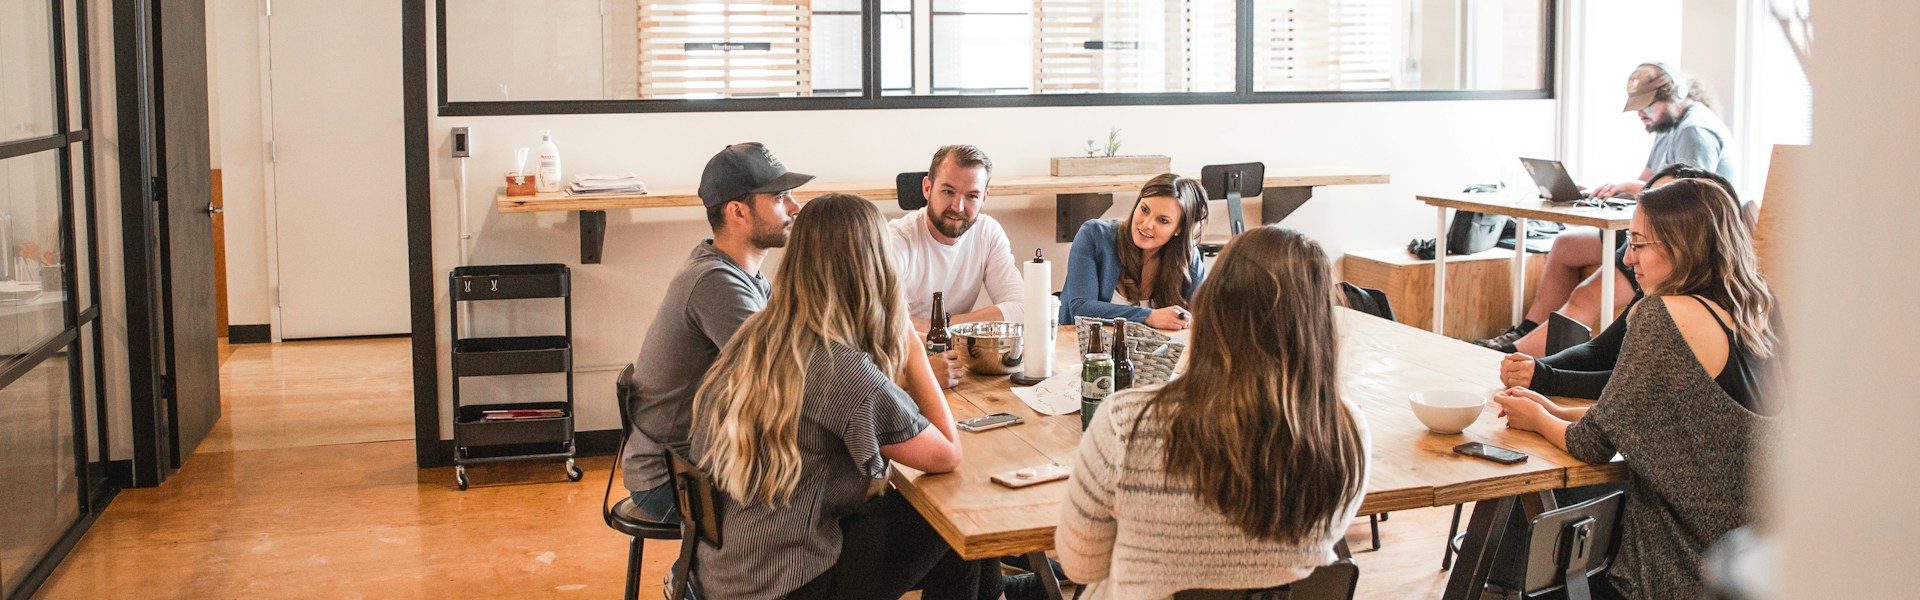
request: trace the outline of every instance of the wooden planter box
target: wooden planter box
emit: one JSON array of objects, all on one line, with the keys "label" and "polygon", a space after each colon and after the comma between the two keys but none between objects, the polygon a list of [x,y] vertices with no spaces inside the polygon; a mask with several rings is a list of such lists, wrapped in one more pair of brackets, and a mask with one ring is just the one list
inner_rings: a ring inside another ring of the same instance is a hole
[{"label": "wooden planter box", "polygon": [[1056,157],[1051,159],[1051,175],[1056,176],[1115,175],[1157,175],[1171,171],[1171,160],[1170,156],[1152,155],[1134,156],[1090,157]]}]

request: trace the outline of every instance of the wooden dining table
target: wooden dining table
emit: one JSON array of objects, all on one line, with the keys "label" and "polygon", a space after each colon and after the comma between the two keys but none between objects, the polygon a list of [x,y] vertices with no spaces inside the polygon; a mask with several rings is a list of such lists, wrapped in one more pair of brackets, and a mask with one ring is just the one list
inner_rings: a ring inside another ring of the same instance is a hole
[{"label": "wooden dining table", "polygon": [[[1625,480],[1624,464],[1589,465],[1556,448],[1536,434],[1508,429],[1490,402],[1477,422],[1458,435],[1431,433],[1411,412],[1409,394],[1429,390],[1454,390],[1490,394],[1498,388],[1498,352],[1344,308],[1339,310],[1341,386],[1346,399],[1365,413],[1371,435],[1370,481],[1359,512],[1364,515],[1477,502],[1445,599],[1478,598],[1468,591],[1483,588],[1509,514],[1517,509],[1535,512],[1551,508],[1551,490]],[[961,433],[965,459],[955,471],[936,475],[896,466],[890,482],[964,559],[1038,555],[1052,549],[1068,482],[1054,482],[1012,490],[989,481],[992,475],[1048,463],[1073,465],[1081,431],[1079,414],[1043,416],[1012,394],[1008,377],[971,375],[946,394],[955,420],[1001,412],[1023,416],[1024,424],[976,433]],[[1501,464],[1453,453],[1453,447],[1473,440],[1526,453],[1531,458],[1516,464]],[[1078,365],[1073,328],[1064,326],[1057,337],[1055,365]],[[1058,586],[1047,569],[1037,569],[1051,597],[1058,597]]]}]

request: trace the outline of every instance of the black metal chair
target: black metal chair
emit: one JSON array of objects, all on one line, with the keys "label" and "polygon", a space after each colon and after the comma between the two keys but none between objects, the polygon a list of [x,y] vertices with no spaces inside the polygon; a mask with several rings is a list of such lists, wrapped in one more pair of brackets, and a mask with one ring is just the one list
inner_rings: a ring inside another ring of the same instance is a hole
[{"label": "black metal chair", "polygon": [[1172,600],[1350,600],[1354,597],[1359,571],[1351,559],[1344,558],[1337,562],[1317,568],[1312,574],[1302,580],[1273,588],[1250,590],[1187,590],[1176,593]]},{"label": "black metal chair", "polygon": [[1592,330],[1584,324],[1568,317],[1556,311],[1550,314],[1546,324],[1547,331],[1546,348],[1546,355],[1551,356],[1567,349],[1589,341],[1592,337]]},{"label": "black metal chair", "polygon": [[1201,175],[1201,184],[1209,199],[1224,199],[1227,203],[1230,233],[1228,240],[1202,240],[1197,245],[1204,257],[1215,257],[1231,239],[1244,231],[1243,196],[1260,196],[1264,191],[1264,164],[1259,162],[1246,163],[1204,166]]},{"label": "black metal chair", "polygon": [[673,585],[668,594],[668,600],[701,600],[703,595],[693,575],[697,567],[695,548],[703,542],[716,548],[722,545],[721,505],[718,492],[710,479],[700,468],[672,449],[667,449],[665,454],[670,467],[682,516],[680,535],[683,540],[680,557],[673,570]]},{"label": "black metal chair", "polygon": [[632,537],[628,559],[626,584],[624,597],[628,600],[637,600],[645,539],[667,540],[681,539],[681,526],[649,520],[639,512],[630,495],[609,505],[612,483],[622,477],[621,458],[624,453],[624,446],[633,427],[631,403],[634,397],[636,387],[633,381],[635,366],[629,363],[622,371],[616,385],[616,398],[623,425],[619,448],[616,452],[604,495],[602,515],[607,526],[621,533]]},{"label": "black metal chair", "polygon": [[929,172],[907,172],[896,175],[896,191],[897,203],[902,210],[915,210],[927,206],[927,200],[923,192],[922,183]]},{"label": "black metal chair", "polygon": [[1551,594],[1571,600],[1591,600],[1589,580],[1604,573],[1610,565],[1619,545],[1619,529],[1626,496],[1625,492],[1614,492],[1601,497],[1541,513],[1529,522],[1525,565],[1517,581],[1494,581],[1495,585],[1517,590],[1521,598],[1537,598]]}]

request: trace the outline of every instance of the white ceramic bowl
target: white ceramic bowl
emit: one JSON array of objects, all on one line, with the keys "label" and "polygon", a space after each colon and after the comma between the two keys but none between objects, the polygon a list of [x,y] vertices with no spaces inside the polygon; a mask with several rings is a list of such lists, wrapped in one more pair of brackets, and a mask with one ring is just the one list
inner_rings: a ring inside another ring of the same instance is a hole
[{"label": "white ceramic bowl", "polygon": [[1478,419],[1489,400],[1488,395],[1452,390],[1436,390],[1411,393],[1410,404],[1416,417],[1433,432],[1443,434],[1457,434],[1473,424]]}]

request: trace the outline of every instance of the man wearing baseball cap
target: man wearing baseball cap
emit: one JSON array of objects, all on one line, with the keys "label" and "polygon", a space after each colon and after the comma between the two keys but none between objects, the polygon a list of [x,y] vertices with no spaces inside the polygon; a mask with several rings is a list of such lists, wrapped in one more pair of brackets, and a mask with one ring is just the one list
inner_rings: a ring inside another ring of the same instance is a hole
[{"label": "man wearing baseball cap", "polygon": [[[1637,196],[1656,172],[1681,163],[1715,173],[1732,181],[1736,169],[1729,151],[1733,142],[1726,126],[1709,106],[1699,85],[1668,65],[1658,62],[1641,64],[1628,76],[1624,112],[1637,112],[1645,129],[1656,137],[1642,174],[1636,179],[1596,186],[1590,195],[1601,198]],[[1598,320],[1601,283],[1598,272],[1582,279],[1583,272],[1600,264],[1602,243],[1598,229],[1582,227],[1559,234],[1542,272],[1540,288],[1522,323],[1497,336],[1475,343],[1505,352],[1517,352],[1538,356],[1545,353],[1545,332],[1536,333],[1537,325],[1557,310],[1577,320],[1592,323]],[[1625,307],[1637,291],[1630,267],[1617,255],[1614,307]],[[1624,236],[1616,245],[1617,253],[1624,256]]]},{"label": "man wearing baseball cap", "polygon": [[624,480],[641,515],[663,523],[679,523],[676,500],[662,456],[665,448],[685,449],[689,438],[691,404],[697,388],[719,353],[744,320],[763,309],[770,295],[769,283],[759,273],[768,249],[784,247],[799,206],[788,192],[812,180],[814,176],[791,172],[760,143],[740,143],[724,148],[707,162],[698,189],[714,237],[697,245],[670,282],[635,362],[633,418],[623,456]]},{"label": "man wearing baseball cap", "polygon": [[1721,175],[1729,180],[1735,180],[1735,166],[1729,152],[1732,141],[1727,127],[1709,105],[1701,86],[1673,68],[1658,62],[1641,64],[1631,73],[1626,86],[1627,97],[1623,112],[1636,112],[1647,131],[1655,134],[1655,141],[1643,172],[1638,179],[1599,186],[1592,191],[1601,197],[1631,197],[1639,193],[1654,173],[1673,164],[1686,164]]}]

